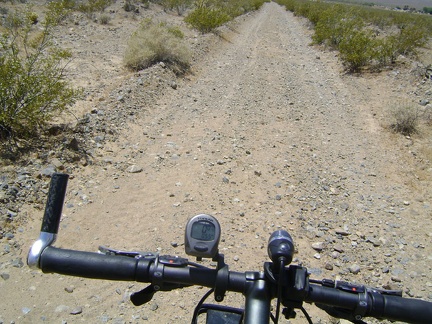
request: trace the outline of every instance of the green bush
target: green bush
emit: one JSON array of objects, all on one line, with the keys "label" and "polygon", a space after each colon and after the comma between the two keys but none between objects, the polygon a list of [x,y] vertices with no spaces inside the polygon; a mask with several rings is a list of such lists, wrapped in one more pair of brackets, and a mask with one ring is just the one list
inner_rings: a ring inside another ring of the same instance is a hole
[{"label": "green bush", "polygon": [[159,62],[166,62],[177,73],[183,73],[190,67],[191,51],[182,40],[183,34],[178,28],[169,26],[162,23],[155,23],[150,20],[145,20],[129,39],[127,48],[125,53],[124,60],[125,65],[131,69],[136,70],[141,70]]},{"label": "green bush", "polygon": [[324,44],[340,51],[344,65],[351,71],[357,71],[366,65],[382,67],[394,63],[400,54],[406,55],[415,54],[417,49],[425,45],[432,35],[432,18],[426,15],[403,13],[361,6],[329,3],[316,1],[302,0],[277,0],[277,2],[298,15],[308,18],[314,25],[315,30],[312,38],[315,44]]},{"label": "green bush", "polygon": [[204,33],[210,32],[218,27],[231,20],[232,18],[226,11],[225,9],[208,7],[199,7],[194,10],[185,18],[185,22],[201,32]]},{"label": "green bush", "polygon": [[97,12],[103,12],[106,8],[112,4],[114,0],[88,0],[80,3],[77,7],[78,10],[86,14],[89,18],[93,18],[94,14]]},{"label": "green bush", "polygon": [[337,6],[333,6],[321,12],[320,17],[316,23],[314,35],[312,37],[313,41],[318,44],[325,44],[333,48],[337,49],[342,41],[347,38],[350,38],[352,33],[362,29],[363,27],[363,21],[358,19],[357,15],[340,10],[342,6],[338,4]]},{"label": "green bush", "polygon": [[417,24],[409,24],[400,30],[398,37],[398,52],[403,55],[414,53],[416,49],[421,47],[425,45],[427,41],[430,36],[427,31],[426,28]]},{"label": "green bush", "polygon": [[10,14],[7,19],[6,30],[0,39],[0,138],[5,138],[29,136],[56,117],[78,98],[80,91],[71,88],[65,78],[65,67],[71,56],[70,52],[56,47],[53,42],[52,33],[59,18],[57,11],[49,11],[39,30],[35,30],[33,16],[30,12]]},{"label": "green bush", "polygon": [[374,44],[372,33],[367,31],[362,30],[360,31],[353,31],[346,37],[342,40],[339,46],[340,55],[348,71],[352,72],[356,72],[358,71],[372,61],[373,57],[373,42]]},{"label": "green bush", "polygon": [[388,66],[389,65],[395,63],[396,59],[398,55],[398,41],[397,36],[391,35],[384,38],[376,39],[375,40],[373,48],[373,57],[378,67]]}]

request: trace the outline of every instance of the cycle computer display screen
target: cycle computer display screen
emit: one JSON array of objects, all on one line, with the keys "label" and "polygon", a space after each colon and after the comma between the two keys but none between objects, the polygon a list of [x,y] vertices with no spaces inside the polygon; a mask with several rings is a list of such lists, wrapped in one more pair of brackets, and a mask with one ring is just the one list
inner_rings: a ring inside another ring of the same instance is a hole
[{"label": "cycle computer display screen", "polygon": [[186,254],[202,258],[214,258],[218,252],[218,246],[221,232],[219,223],[216,218],[210,215],[201,214],[193,217],[187,222],[185,233],[185,250]]}]

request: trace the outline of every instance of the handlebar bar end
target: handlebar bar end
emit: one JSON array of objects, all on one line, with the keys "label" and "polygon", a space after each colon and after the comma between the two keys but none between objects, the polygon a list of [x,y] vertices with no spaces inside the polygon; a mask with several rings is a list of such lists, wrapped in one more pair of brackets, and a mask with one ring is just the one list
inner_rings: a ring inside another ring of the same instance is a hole
[{"label": "handlebar bar end", "polygon": [[46,232],[40,232],[40,235],[37,241],[34,242],[29,252],[27,259],[27,263],[29,267],[34,269],[39,268],[40,268],[40,257],[45,248],[49,246],[55,242],[57,235],[57,234],[50,233]]}]

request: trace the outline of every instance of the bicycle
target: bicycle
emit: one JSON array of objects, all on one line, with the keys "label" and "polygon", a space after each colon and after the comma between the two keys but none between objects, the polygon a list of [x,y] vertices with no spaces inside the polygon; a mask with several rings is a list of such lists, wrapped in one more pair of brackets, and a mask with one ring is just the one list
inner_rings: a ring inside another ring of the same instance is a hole
[{"label": "bicycle", "polygon": [[[185,253],[198,259],[210,258],[218,263],[215,269],[206,267],[200,264],[178,256],[161,255],[148,252],[122,251],[99,246],[99,253],[62,249],[52,246],[56,239],[69,175],[56,173],[52,177],[39,239],[33,244],[29,252],[27,262],[30,267],[39,268],[45,273],[54,273],[96,279],[147,282],[149,286],[130,296],[132,303],[137,306],[142,305],[150,301],[157,291],[167,291],[195,285],[211,288],[196,305],[192,318],[192,323],[197,323],[198,315],[206,314],[206,323],[260,323],[279,322],[280,312],[287,319],[294,317],[296,309],[302,310],[309,324],[313,322],[303,306],[304,302],[313,303],[334,317],[343,318],[358,324],[364,323],[363,318],[370,317],[415,323],[430,323],[432,316],[432,303],[422,300],[402,297],[402,292],[373,288],[363,285],[326,279],[320,280],[311,279],[305,267],[291,264],[294,251],[294,243],[288,232],[281,230],[276,231],[269,237],[268,252],[271,262],[264,262],[263,271],[231,272],[218,248],[221,230],[217,219],[209,215],[201,214],[191,218],[187,224],[185,232]],[[244,309],[205,303],[206,299],[213,293],[216,302],[221,302],[228,291],[244,294],[245,300]],[[275,314],[271,314],[271,301],[277,300]]]}]

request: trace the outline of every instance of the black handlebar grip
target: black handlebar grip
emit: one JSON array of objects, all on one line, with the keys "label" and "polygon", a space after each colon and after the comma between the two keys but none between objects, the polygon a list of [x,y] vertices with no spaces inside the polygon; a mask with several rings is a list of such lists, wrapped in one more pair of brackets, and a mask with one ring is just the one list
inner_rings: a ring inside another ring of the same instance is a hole
[{"label": "black handlebar grip", "polygon": [[40,259],[40,269],[45,273],[56,273],[60,274],[87,278],[123,281],[127,281],[150,282],[150,267],[153,261],[145,259],[140,259],[124,256],[99,254],[99,253],[70,250],[57,248],[49,245],[42,253]]},{"label": "black handlebar grip", "polygon": [[42,223],[41,232],[45,232],[55,234],[57,234],[60,222],[61,215],[65,197],[67,184],[69,176],[68,174],[54,173],[51,178],[51,181],[46,204],[45,211]]},{"label": "black handlebar grip", "polygon": [[[432,315],[432,303],[417,299],[404,298],[397,296],[386,295],[374,292],[367,294],[367,308],[365,317],[372,317],[380,319],[386,319],[396,321],[400,321],[408,323],[431,323]],[[358,307],[360,299],[358,294],[345,291],[329,287],[324,287],[316,285],[310,285],[310,290],[308,295],[305,300],[306,301],[322,304],[345,309],[352,312]]]},{"label": "black handlebar grip", "polygon": [[372,307],[370,310],[368,315],[373,317],[409,323],[431,323],[432,315],[432,303],[423,300],[417,299],[404,298],[397,296],[383,295],[376,293],[372,295]]}]

